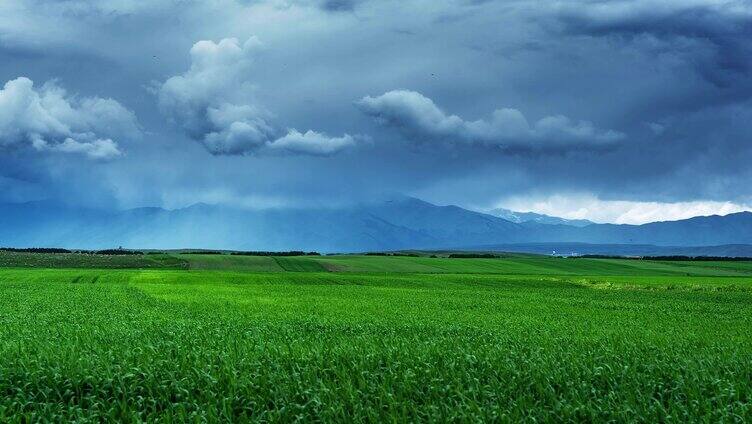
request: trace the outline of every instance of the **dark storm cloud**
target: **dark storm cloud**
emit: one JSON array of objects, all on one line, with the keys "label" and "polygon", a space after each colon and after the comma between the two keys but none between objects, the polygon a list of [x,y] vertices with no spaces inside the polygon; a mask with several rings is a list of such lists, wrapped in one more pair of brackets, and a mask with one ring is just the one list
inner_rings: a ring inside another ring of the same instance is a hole
[{"label": "dark storm cloud", "polygon": [[[702,1],[478,1],[216,0],[210,1],[147,0],[62,1],[22,0],[0,3],[0,83],[27,76],[39,92],[43,81],[55,80],[71,94],[64,99],[75,108],[85,98],[113,99],[137,117],[144,134],[140,140],[76,128],[113,141],[127,154],[105,163],[82,160],[87,154],[38,153],[29,143],[23,152],[0,152],[2,186],[14,185],[13,198],[49,196],[98,203],[183,206],[198,201],[263,205],[343,202],[372,197],[383,191],[416,194],[441,203],[488,205],[509,196],[586,193],[605,199],[674,201],[701,199],[748,201],[752,195],[752,175],[747,164],[752,160],[752,82],[748,2]],[[346,134],[371,135],[367,148],[352,148],[359,140]],[[206,46],[213,54],[188,55],[193,45]],[[244,45],[254,35],[265,42],[262,50]]]},{"label": "dark storm cloud", "polygon": [[[752,114],[752,48],[747,40],[752,39],[752,6],[746,1],[608,1],[587,2],[587,8],[577,3],[559,3],[554,13],[537,15],[538,22],[545,22],[546,30],[554,36],[563,36],[567,43],[597,46],[606,43],[615,53],[602,56],[603,61],[612,60],[622,52],[630,55],[630,67],[636,77],[622,79],[613,91],[625,102],[609,106],[613,110],[621,110],[633,120],[626,122],[634,136],[630,148],[622,149],[616,154],[600,158],[597,164],[571,168],[583,171],[588,178],[599,174],[597,182],[582,183],[574,173],[572,186],[586,187],[603,197],[652,198],[663,201],[700,198],[749,200],[751,192],[740,187],[749,183],[750,174],[745,164],[752,158],[752,144],[749,137],[752,125],[746,118]],[[639,92],[652,80],[664,82],[653,92]],[[556,175],[565,168],[554,162],[548,164],[548,174]],[[641,70],[649,70],[653,75],[644,74]]]},{"label": "dark storm cloud", "polygon": [[323,0],[321,4],[322,9],[332,12],[350,12],[354,10],[356,5],[359,2],[355,0]]},{"label": "dark storm cloud", "polygon": [[658,2],[636,1],[608,1],[589,3],[586,8],[570,5],[562,7],[557,17],[568,33],[620,39],[624,42],[636,42],[645,41],[644,46],[651,44],[655,54],[672,54],[694,67],[702,77],[720,89],[735,91],[738,96],[749,96],[752,86],[749,82],[749,72],[752,67],[752,47],[749,42],[752,37],[752,7],[747,0],[733,1],[672,1]]}]

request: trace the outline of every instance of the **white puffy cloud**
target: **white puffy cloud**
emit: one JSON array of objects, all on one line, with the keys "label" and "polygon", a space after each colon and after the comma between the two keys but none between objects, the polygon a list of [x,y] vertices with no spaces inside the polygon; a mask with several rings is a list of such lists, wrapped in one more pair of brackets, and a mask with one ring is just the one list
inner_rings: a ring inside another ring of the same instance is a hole
[{"label": "white puffy cloud", "polygon": [[122,155],[121,147],[110,137],[138,137],[140,132],[135,115],[115,100],[95,97],[81,99],[68,95],[65,90],[54,82],[48,82],[38,89],[34,87],[33,81],[23,76],[6,83],[0,93],[0,150],[31,148],[40,151],[76,154],[83,155],[91,159],[110,159]]},{"label": "white puffy cloud", "polygon": [[430,99],[417,92],[405,90],[395,90],[376,97],[367,96],[356,102],[356,106],[364,113],[372,117],[380,124],[398,129],[407,137],[415,141],[436,140],[446,140],[471,144],[492,145],[514,149],[559,150],[602,147],[610,145],[625,137],[622,133],[611,130],[601,130],[588,121],[574,121],[562,115],[547,116],[531,124],[519,110],[508,108],[495,110],[487,120],[467,121],[456,115],[449,115],[442,110]]},{"label": "white puffy cloud", "polygon": [[341,137],[332,137],[310,130],[305,133],[302,133],[294,129],[290,129],[287,134],[275,140],[269,144],[269,148],[276,151],[292,153],[327,156],[341,150],[355,145],[357,141],[360,137],[354,137],[347,134]]},{"label": "white puffy cloud", "polygon": [[115,142],[110,139],[96,139],[90,142],[80,142],[70,138],[66,138],[62,143],[54,145],[45,144],[38,147],[39,150],[47,150],[68,153],[76,153],[83,154],[92,159],[108,159],[123,155]]},{"label": "white puffy cloud", "polygon": [[195,126],[195,129],[188,129],[188,134],[195,138],[198,137],[212,154],[226,154],[230,155],[241,154],[263,148],[266,144],[275,139],[277,131],[266,120],[263,112],[249,105],[236,105],[228,103],[224,103],[217,107],[210,106],[206,108],[204,117],[200,120],[190,120],[182,121],[191,126]]},{"label": "white puffy cloud", "polygon": [[263,47],[257,38],[252,37],[242,44],[236,38],[226,38],[217,43],[210,41],[198,41],[190,50],[192,63],[190,69],[183,74],[171,77],[159,87],[158,94],[160,110],[184,130],[189,137],[202,143],[209,152],[216,155],[234,155],[275,153],[280,154],[319,155],[332,155],[355,144],[358,137],[354,137],[347,134],[341,137],[332,137],[310,130],[304,133],[294,129],[283,130],[272,122],[270,114],[253,102],[253,86],[248,78],[256,55]]}]

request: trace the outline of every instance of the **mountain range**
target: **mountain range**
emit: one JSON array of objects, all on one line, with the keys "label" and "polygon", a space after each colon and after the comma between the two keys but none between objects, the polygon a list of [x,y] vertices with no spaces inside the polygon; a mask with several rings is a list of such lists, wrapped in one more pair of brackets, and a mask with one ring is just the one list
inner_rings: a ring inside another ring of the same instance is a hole
[{"label": "mountain range", "polygon": [[[527,245],[531,251],[551,252],[557,246],[578,246],[577,253],[610,253],[627,250],[630,255],[649,250],[669,251],[673,248],[692,248],[699,256],[713,250],[721,255],[738,256],[752,245],[752,213],[744,212],[721,216],[709,216],[639,225],[600,224],[560,220],[546,216],[515,222],[490,214],[472,211],[455,206],[438,206],[412,197],[399,197],[394,199],[344,207],[248,209],[225,206],[198,204],[181,209],[143,208],[115,211],[68,206],[52,202],[10,203],[0,204],[0,247],[59,247],[95,249],[121,247],[148,249],[189,248],[255,250],[314,250],[322,252],[354,252],[408,249],[458,249],[521,250]],[[697,247],[737,245],[704,250]]]}]

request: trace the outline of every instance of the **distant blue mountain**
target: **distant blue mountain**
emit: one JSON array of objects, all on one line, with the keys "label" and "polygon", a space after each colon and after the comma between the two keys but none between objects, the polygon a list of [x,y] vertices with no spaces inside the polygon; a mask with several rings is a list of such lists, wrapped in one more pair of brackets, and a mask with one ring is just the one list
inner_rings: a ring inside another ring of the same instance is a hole
[{"label": "distant blue mountain", "polygon": [[377,250],[463,248],[517,244],[564,243],[582,243],[604,245],[645,245],[671,247],[686,247],[752,244],[752,213],[740,213],[723,216],[698,217],[685,220],[637,225],[550,223],[533,220],[517,223],[488,214],[470,211],[456,206],[437,206],[415,198],[401,197],[390,200],[337,208],[298,208],[251,210],[231,207],[200,204],[180,209],[142,208],[119,211],[110,211],[67,206],[51,202],[36,202],[20,204],[0,204],[0,246],[21,247],[40,246],[97,249],[121,246],[132,248],[197,248],[263,250],[316,250],[324,252],[353,252]]},{"label": "distant blue mountain", "polygon": [[530,227],[529,241],[544,242],[578,242],[602,244],[649,244],[659,246],[708,246],[730,244],[752,244],[752,212],[741,212],[722,216],[717,215],[696,217],[684,220],[656,222],[639,225],[593,224],[579,228],[565,225],[541,226]]}]

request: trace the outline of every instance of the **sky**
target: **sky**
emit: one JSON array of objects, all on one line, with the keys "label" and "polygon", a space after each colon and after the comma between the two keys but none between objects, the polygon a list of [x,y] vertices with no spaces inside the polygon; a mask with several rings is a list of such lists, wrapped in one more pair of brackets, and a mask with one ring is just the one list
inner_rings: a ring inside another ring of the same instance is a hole
[{"label": "sky", "polygon": [[604,222],[635,223],[752,209],[752,4],[748,1],[700,0],[565,1],[421,0],[0,0],[0,203],[48,199],[87,206],[118,209],[145,206],[177,208],[199,202],[256,208],[334,206],[403,194],[440,204],[454,204],[478,210],[501,207]]}]

